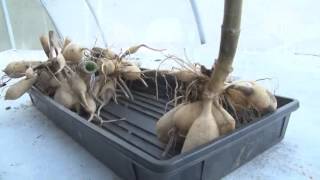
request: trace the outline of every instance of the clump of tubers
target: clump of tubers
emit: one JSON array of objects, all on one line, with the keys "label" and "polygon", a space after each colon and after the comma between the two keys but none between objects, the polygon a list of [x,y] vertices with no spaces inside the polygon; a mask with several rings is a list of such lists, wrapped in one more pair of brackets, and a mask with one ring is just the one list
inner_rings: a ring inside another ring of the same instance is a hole
[{"label": "clump of tubers", "polygon": [[[181,152],[188,152],[199,146],[206,144],[223,134],[227,134],[235,129],[235,119],[225,110],[220,101],[220,97],[229,89],[225,87],[225,83],[229,74],[232,70],[232,65],[236,50],[240,29],[241,12],[242,0],[232,1],[234,0],[226,0],[225,5],[224,18],[222,27],[219,56],[214,64],[213,71],[208,73],[205,68],[200,68],[200,72],[196,66],[188,62],[172,56],[165,59],[161,63],[171,58],[183,68],[176,71],[172,71],[171,74],[176,78],[176,84],[174,100],[176,104],[178,97],[176,96],[177,92],[185,91],[185,93],[180,93],[185,102],[187,103],[174,112],[168,111],[171,113],[160,118],[161,122],[157,123],[158,136],[161,141],[166,141],[172,137],[166,137],[170,128],[170,127],[180,135],[186,135]],[[255,100],[250,100],[250,104],[254,104],[257,106],[265,106]],[[195,96],[189,96],[190,92],[195,92]],[[162,119],[171,119],[171,123],[169,120],[165,121]],[[165,122],[167,126],[161,125]],[[259,95],[259,99],[263,96]],[[165,152],[168,152],[166,147]]]},{"label": "clump of tubers", "polygon": [[[157,135],[160,141],[167,143],[169,139],[169,131],[175,128],[178,135],[182,137],[186,137],[187,133],[194,122],[200,115],[203,110],[203,101],[197,101],[195,102],[185,104],[181,104],[171,110],[162,116],[158,121],[156,125]],[[219,104],[213,103],[212,106],[211,113],[217,123],[220,135],[223,135],[228,133],[235,129],[235,121],[233,117]]]},{"label": "clump of tubers", "polygon": [[[142,78],[143,73],[139,67],[125,58],[130,55],[136,52],[142,47],[157,51],[144,44],[133,46],[122,53],[116,53],[108,47],[106,48],[95,47],[91,49],[82,47],[68,38],[61,40],[53,31],[49,31],[48,35],[42,35],[39,39],[42,47],[48,59],[45,61],[20,61],[9,63],[4,70],[5,75],[1,78],[1,87],[3,87],[13,78],[19,78],[24,77],[23,79],[9,87],[4,98],[13,100],[18,98],[32,87],[33,85],[44,94],[50,96],[57,102],[67,108],[75,111],[80,115],[85,114],[90,115],[87,121],[92,121],[95,117],[100,121],[100,125],[110,121],[104,120],[100,116],[101,109],[113,100],[117,104],[117,96],[122,96],[123,94],[128,98],[133,99],[133,96],[125,80],[140,80],[147,86],[146,82]],[[3,81],[4,78],[8,78],[8,81]],[[113,119],[111,122],[118,121]]]}]

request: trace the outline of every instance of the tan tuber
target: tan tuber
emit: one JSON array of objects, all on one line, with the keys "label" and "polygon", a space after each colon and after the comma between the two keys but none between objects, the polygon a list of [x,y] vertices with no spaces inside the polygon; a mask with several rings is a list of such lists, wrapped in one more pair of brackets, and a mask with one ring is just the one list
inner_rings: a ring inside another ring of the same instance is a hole
[{"label": "tan tuber", "polygon": [[79,100],[78,98],[71,89],[71,88],[67,82],[65,81],[63,81],[60,86],[56,91],[54,95],[54,99],[55,101],[69,109],[75,108],[76,105],[79,104]]},{"label": "tan tuber", "polygon": [[219,131],[218,126],[214,117],[212,114],[212,101],[210,100],[205,100],[201,103],[203,103],[203,108],[201,113],[199,117],[196,118],[194,122],[190,128],[188,132],[181,152],[185,152],[207,143],[216,138],[219,137]]},{"label": "tan tuber", "polygon": [[41,64],[41,61],[15,61],[17,62],[13,62],[9,63],[3,71],[8,77],[13,78],[19,78],[25,76],[25,74],[26,70],[30,67],[35,67]]},{"label": "tan tuber", "polygon": [[70,43],[64,48],[63,55],[66,61],[70,63],[79,63],[82,59],[84,55],[84,49],[82,47],[77,44],[70,42],[72,43]]},{"label": "tan tuber", "polygon": [[28,79],[23,79],[12,85],[7,89],[5,96],[5,100],[15,100],[22,96],[22,95],[28,91],[37,80],[38,75],[34,75],[34,76]]},{"label": "tan tuber", "polygon": [[258,112],[263,113],[272,112],[276,110],[277,106],[277,102],[275,96],[272,94],[265,88],[261,86],[255,82],[247,81],[241,81],[243,82],[238,82],[233,84],[226,89],[226,93],[227,97],[231,100],[235,107],[236,108],[240,107],[241,108],[253,108],[257,110]]}]

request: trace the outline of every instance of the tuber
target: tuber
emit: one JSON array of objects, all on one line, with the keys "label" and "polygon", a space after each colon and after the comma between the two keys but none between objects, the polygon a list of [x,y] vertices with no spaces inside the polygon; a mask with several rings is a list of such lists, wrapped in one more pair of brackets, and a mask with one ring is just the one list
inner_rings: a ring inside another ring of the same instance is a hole
[{"label": "tuber", "polygon": [[49,75],[49,72],[44,70],[40,70],[42,71],[38,72],[38,76],[37,81],[35,85],[35,86],[43,92],[49,94],[51,93],[49,92],[54,92],[56,88],[60,86],[60,84],[58,81],[53,87],[51,84],[51,80],[54,79],[50,73]]},{"label": "tuber", "polygon": [[203,108],[202,111],[199,117],[195,119],[194,123],[193,123],[188,132],[182,148],[181,152],[185,152],[193,149],[199,146],[207,143],[211,141],[219,136],[219,133],[218,126],[214,117],[212,114],[212,100],[207,100],[207,99],[202,101],[203,105],[202,104]]},{"label": "tuber", "polygon": [[172,72],[172,76],[173,74],[177,79],[178,80],[182,81],[183,82],[190,82],[197,79],[199,77],[196,73],[189,70],[179,70],[181,71]]},{"label": "tuber", "polygon": [[130,65],[126,65],[121,67],[120,70],[121,73],[123,78],[126,80],[137,80],[141,78],[141,71],[139,67],[131,63]]},{"label": "tuber", "polygon": [[231,101],[235,107],[235,108],[239,107],[246,108],[253,108],[257,110],[258,112],[262,113],[266,113],[275,111],[277,107],[277,102],[275,96],[271,94],[268,90],[254,82],[244,81],[240,81],[242,82],[237,82],[229,86],[226,90],[226,94],[227,96]]},{"label": "tuber", "polygon": [[40,35],[40,42],[43,49],[48,58],[49,58],[50,50],[49,44],[49,40],[47,36],[42,35],[41,37]]},{"label": "tuber", "polygon": [[63,53],[67,45],[68,45],[72,42],[71,41],[67,36],[64,40],[63,46],[61,52]]},{"label": "tuber", "polygon": [[212,110],[212,114],[215,118],[216,122],[218,126],[220,135],[223,135],[228,133],[234,130],[235,128],[235,121],[233,117],[219,104],[215,103],[213,103]]},{"label": "tuber", "polygon": [[173,117],[174,124],[177,129],[178,129],[179,133],[179,135],[183,136],[187,136],[186,135],[189,129],[195,120],[200,114],[203,108],[202,106],[202,102],[201,101],[198,101],[194,102],[182,105],[174,114]]},{"label": "tuber", "polygon": [[74,108],[77,103],[79,103],[79,99],[77,97],[71,89],[71,88],[67,82],[65,81],[63,81],[60,86],[56,91],[54,95],[54,100],[60,104],[61,104],[67,108],[69,109]]},{"label": "tuber", "polygon": [[103,52],[104,57],[111,60],[118,59],[119,58],[118,55],[111,50],[107,48],[108,49],[104,49]]},{"label": "tuber", "polygon": [[67,62],[72,63],[79,63],[83,57],[84,55],[83,51],[84,49],[77,44],[73,43],[69,43],[64,49],[63,54],[64,57]]},{"label": "tuber", "polygon": [[105,58],[110,60],[114,60],[119,58],[117,54],[115,53],[110,49],[109,48],[105,49],[98,47],[93,47],[91,52],[92,56],[99,58]]},{"label": "tuber", "polygon": [[29,67],[25,72],[26,79],[30,79],[31,78],[34,76],[34,72],[32,67]]},{"label": "tuber", "polygon": [[36,81],[38,76],[36,75],[34,75],[34,76],[28,79],[23,79],[14,84],[7,89],[5,96],[5,100],[15,100],[22,96],[25,93],[29,90]]},{"label": "tuber", "polygon": [[115,65],[113,61],[111,60],[106,59],[106,60],[103,61],[101,65],[101,70],[104,75],[109,75],[113,73],[114,73],[115,69]]},{"label": "tuber", "polygon": [[13,62],[9,63],[3,71],[8,77],[13,78],[19,78],[24,76],[26,71],[29,67],[34,67],[39,65],[42,63],[39,61],[15,61],[17,62]]},{"label": "tuber", "polygon": [[116,89],[115,85],[113,81],[109,80],[110,81],[107,81],[105,85],[101,88],[101,90],[98,95],[102,100],[102,104],[99,106],[98,110],[97,115],[100,116],[100,112],[102,108],[110,102],[111,98],[115,96],[116,90]]},{"label": "tuber", "polygon": [[104,78],[100,77],[102,76],[97,76],[99,77],[96,77],[95,84],[94,82],[93,88],[91,92],[94,98],[97,99],[98,97],[98,95],[101,89],[103,84],[101,83],[104,83]]},{"label": "tuber", "polygon": [[61,53],[62,52],[58,52],[57,57],[55,58],[58,63],[59,67],[59,69],[54,73],[56,74],[62,71],[62,70],[66,65],[66,61],[64,57]]},{"label": "tuber", "polygon": [[173,117],[177,110],[183,106],[182,104],[179,105],[173,108],[169,111],[167,112],[157,121],[156,126],[156,132],[158,139],[164,143],[167,143],[170,137],[169,136],[169,132],[174,126],[174,124]]},{"label": "tuber", "polygon": [[87,104],[85,105],[84,103],[83,106],[86,112],[90,114],[90,118],[89,116],[88,121],[92,121],[95,115],[96,108],[96,104],[92,96],[87,93],[86,93],[85,97],[86,101]]},{"label": "tuber", "polygon": [[87,86],[85,82],[83,80],[77,73],[73,72],[72,73],[70,79],[69,77],[69,82],[71,86],[72,91],[76,94],[75,95],[79,97],[81,104],[82,102],[85,107],[88,107],[88,104],[86,98]]}]

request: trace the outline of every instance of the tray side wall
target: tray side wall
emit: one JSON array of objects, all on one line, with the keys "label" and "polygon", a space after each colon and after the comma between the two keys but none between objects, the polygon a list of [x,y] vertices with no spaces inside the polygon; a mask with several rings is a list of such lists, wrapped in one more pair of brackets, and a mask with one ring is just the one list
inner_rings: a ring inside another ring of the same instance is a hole
[{"label": "tray side wall", "polygon": [[259,124],[254,130],[240,134],[235,131],[232,141],[222,146],[217,148],[209,154],[202,154],[204,160],[183,164],[181,168],[173,169],[169,169],[168,171],[158,172],[151,170],[149,166],[144,166],[143,163],[136,161],[122,153],[114,142],[93,129],[87,127],[83,122],[71,115],[63,112],[59,107],[51,103],[41,94],[32,89],[29,93],[34,105],[44,114],[58,126],[61,128],[99,160],[105,164],[119,176],[124,179],[133,180],[146,180],[150,179],[159,180],[206,180],[219,179],[252,159],[283,139],[289,119],[291,111],[286,111],[286,113],[280,113],[274,118]]}]

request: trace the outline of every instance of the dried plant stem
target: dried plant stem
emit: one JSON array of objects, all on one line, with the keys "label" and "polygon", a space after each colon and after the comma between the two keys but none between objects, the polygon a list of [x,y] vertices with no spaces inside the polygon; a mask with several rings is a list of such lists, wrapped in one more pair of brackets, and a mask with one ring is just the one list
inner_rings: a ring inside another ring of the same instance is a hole
[{"label": "dried plant stem", "polygon": [[219,54],[218,58],[215,64],[215,67],[210,80],[207,86],[205,91],[204,96],[211,97],[211,98],[216,97],[222,92],[224,87],[224,83],[227,77],[232,70],[232,65],[234,57],[236,52],[240,31],[240,27],[242,7],[242,0],[225,0],[224,15],[221,36],[221,40]]}]

